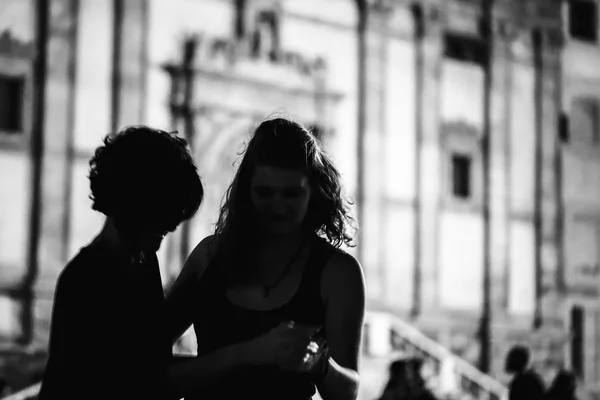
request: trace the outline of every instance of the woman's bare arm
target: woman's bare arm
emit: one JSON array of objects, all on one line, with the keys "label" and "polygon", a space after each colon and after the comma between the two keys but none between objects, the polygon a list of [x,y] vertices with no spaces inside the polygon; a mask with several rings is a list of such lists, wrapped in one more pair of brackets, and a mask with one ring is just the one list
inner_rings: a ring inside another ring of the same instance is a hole
[{"label": "woman's bare arm", "polygon": [[173,400],[178,400],[212,382],[235,369],[249,364],[245,351],[245,343],[240,343],[219,349],[199,357],[190,358],[189,360],[177,362],[170,366],[168,374],[171,398]]},{"label": "woman's bare arm", "polygon": [[339,253],[333,256],[325,267],[322,280],[322,287],[323,297],[326,303],[325,334],[330,353],[329,368],[325,377],[318,385],[319,392],[324,400],[355,400],[358,395],[359,382],[358,365],[362,336],[365,307],[365,287],[363,271],[357,260],[349,254]]},{"label": "woman's bare arm", "polygon": [[199,243],[194,249],[186,261],[179,275],[167,293],[166,297],[167,313],[167,328],[170,339],[174,343],[189,328],[192,323],[193,311],[193,296],[198,287],[198,283],[209,264],[209,247],[213,240],[214,236],[208,236]]}]

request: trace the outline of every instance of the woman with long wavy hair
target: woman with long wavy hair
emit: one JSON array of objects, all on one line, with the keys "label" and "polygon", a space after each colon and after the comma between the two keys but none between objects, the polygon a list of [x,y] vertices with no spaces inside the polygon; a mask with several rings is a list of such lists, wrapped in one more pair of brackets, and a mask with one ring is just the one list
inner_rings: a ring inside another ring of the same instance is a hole
[{"label": "woman with long wavy hair", "polygon": [[314,136],[300,124],[284,118],[274,118],[259,125],[248,144],[233,180],[225,195],[214,234],[201,241],[192,252],[167,297],[171,318],[171,336],[174,341],[193,323],[198,342],[198,357],[208,356],[216,350],[231,349],[227,357],[220,357],[200,380],[205,379],[205,386],[187,399],[244,398],[259,397],[263,399],[310,399],[318,391],[323,399],[355,400],[358,392],[358,363],[365,304],[365,292],[362,268],[355,258],[340,248],[343,244],[352,245],[352,224],[339,173]]}]

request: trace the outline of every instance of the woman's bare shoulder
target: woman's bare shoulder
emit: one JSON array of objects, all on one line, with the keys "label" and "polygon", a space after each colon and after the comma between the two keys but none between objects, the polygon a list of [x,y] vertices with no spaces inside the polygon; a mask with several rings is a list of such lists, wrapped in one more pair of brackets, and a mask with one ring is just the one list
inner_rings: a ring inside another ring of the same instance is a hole
[{"label": "woman's bare shoulder", "polygon": [[216,245],[216,235],[209,235],[200,241],[192,251],[188,257],[183,267],[181,274],[185,274],[188,276],[194,276],[195,278],[200,279],[210,263],[213,257]]}]

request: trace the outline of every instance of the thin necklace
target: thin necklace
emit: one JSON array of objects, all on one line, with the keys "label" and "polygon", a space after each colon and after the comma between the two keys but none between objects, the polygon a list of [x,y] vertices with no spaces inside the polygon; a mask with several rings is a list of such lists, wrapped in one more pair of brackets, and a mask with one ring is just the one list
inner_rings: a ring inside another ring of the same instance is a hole
[{"label": "thin necklace", "polygon": [[302,241],[297,249],[289,261],[277,280],[273,284],[269,285],[264,284],[260,282],[260,272],[259,275],[259,283],[263,288],[263,297],[269,297],[271,290],[275,288],[287,274],[289,270],[296,260],[300,253],[304,245],[304,241]]}]

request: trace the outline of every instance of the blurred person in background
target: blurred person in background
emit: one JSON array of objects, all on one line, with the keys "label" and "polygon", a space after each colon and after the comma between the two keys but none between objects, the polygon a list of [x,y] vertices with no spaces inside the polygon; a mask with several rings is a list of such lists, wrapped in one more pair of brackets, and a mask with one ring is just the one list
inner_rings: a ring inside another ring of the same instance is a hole
[{"label": "blurred person in background", "polygon": [[517,345],[511,348],[506,358],[505,369],[506,372],[514,375],[509,387],[509,400],[540,400],[544,398],[545,394],[545,385],[540,375],[530,367],[530,350],[526,347],[521,345]]},{"label": "blurred person in background", "polygon": [[437,400],[433,393],[427,387],[421,373],[423,363],[421,359],[414,357],[403,357],[392,362],[389,367],[389,376],[388,381],[381,395],[378,400]]},{"label": "blurred person in background", "polygon": [[545,398],[547,400],[577,400],[576,392],[577,388],[577,380],[574,374],[569,371],[562,370],[557,373],[549,389]]},{"label": "blurred person in background", "polygon": [[202,202],[204,190],[186,141],[173,134],[143,126],[133,126],[106,136],[90,161],[89,177],[93,209],[106,216],[104,226],[96,237],[79,251],[62,271],[57,282],[52,317],[48,359],[38,400],[59,399],[142,399],[178,398],[178,392],[167,383],[167,370],[172,357],[171,344],[165,328],[165,306],[161,278],[156,254],[164,237],[182,222],[194,216]]},{"label": "blurred person in background", "polygon": [[310,399],[317,389],[324,400],[356,400],[358,393],[358,364],[365,306],[365,289],[362,268],[354,257],[339,248],[353,240],[347,229],[352,222],[342,188],[340,175],[311,132],[299,124],[285,118],[276,118],[260,123],[248,144],[232,183],[226,193],[214,234],[202,240],[192,252],[167,297],[171,339],[175,340],[193,323],[198,342],[199,357],[241,343],[236,368],[220,363],[216,366],[223,372],[222,379],[212,381],[185,399],[225,399],[250,398],[300,400]]}]

